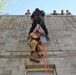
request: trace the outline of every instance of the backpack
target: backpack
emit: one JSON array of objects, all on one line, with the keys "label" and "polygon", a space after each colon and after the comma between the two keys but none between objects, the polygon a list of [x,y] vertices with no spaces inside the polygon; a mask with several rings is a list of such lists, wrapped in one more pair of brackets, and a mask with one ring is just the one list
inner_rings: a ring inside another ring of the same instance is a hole
[{"label": "backpack", "polygon": [[38,20],[42,20],[42,12],[40,11],[34,11],[33,15],[32,16],[33,19]]}]

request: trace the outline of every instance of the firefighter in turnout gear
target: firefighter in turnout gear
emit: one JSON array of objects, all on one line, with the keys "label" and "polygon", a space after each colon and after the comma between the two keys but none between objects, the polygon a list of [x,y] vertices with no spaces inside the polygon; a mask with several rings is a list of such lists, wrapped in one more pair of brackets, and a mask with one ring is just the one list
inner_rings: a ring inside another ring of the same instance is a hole
[{"label": "firefighter in turnout gear", "polygon": [[31,38],[29,43],[29,47],[30,45],[32,52],[31,50],[31,55],[30,60],[32,60],[36,62],[40,62],[39,59],[39,57],[43,56],[45,54],[46,50],[44,46],[44,44],[40,38],[40,30],[36,29],[38,30],[34,30],[36,31],[32,33],[28,36]]}]

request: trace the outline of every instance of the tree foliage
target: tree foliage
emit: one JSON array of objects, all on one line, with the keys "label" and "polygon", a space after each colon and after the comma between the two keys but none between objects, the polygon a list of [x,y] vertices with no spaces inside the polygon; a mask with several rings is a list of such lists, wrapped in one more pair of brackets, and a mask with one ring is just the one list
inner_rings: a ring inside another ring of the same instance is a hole
[{"label": "tree foliage", "polygon": [[3,12],[7,5],[7,1],[5,0],[0,0],[0,12]]},{"label": "tree foliage", "polygon": [[[0,12],[2,12],[6,9],[8,2],[7,1],[9,0],[0,0]],[[13,3],[17,0],[11,0],[12,4]]]}]

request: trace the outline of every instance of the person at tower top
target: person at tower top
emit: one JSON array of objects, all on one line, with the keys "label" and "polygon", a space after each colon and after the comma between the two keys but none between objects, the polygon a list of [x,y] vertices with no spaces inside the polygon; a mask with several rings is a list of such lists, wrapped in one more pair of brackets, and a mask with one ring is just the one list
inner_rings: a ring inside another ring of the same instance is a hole
[{"label": "person at tower top", "polygon": [[[50,36],[46,27],[45,23],[44,22],[44,18],[43,18],[45,15],[43,11],[42,11],[38,8],[37,7],[33,13],[32,13],[31,17],[32,21],[32,25],[30,29],[28,34],[29,34],[33,32],[37,25],[38,24],[40,24],[41,27],[44,31],[49,40],[50,40]],[[29,36],[30,35],[28,35],[28,36]]]}]

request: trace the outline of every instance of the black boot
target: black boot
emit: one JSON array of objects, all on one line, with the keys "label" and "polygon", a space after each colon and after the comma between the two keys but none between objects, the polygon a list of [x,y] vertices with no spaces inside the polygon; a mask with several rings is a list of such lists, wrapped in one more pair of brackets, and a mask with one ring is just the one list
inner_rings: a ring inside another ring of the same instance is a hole
[{"label": "black boot", "polygon": [[33,53],[36,51],[31,51],[31,56],[33,56]]},{"label": "black boot", "polygon": [[37,55],[30,58],[30,60],[31,60],[38,63],[40,62]]},{"label": "black boot", "polygon": [[37,56],[36,52],[32,51],[31,54],[30,60],[31,60],[38,63],[40,62],[38,58],[38,54]]}]

